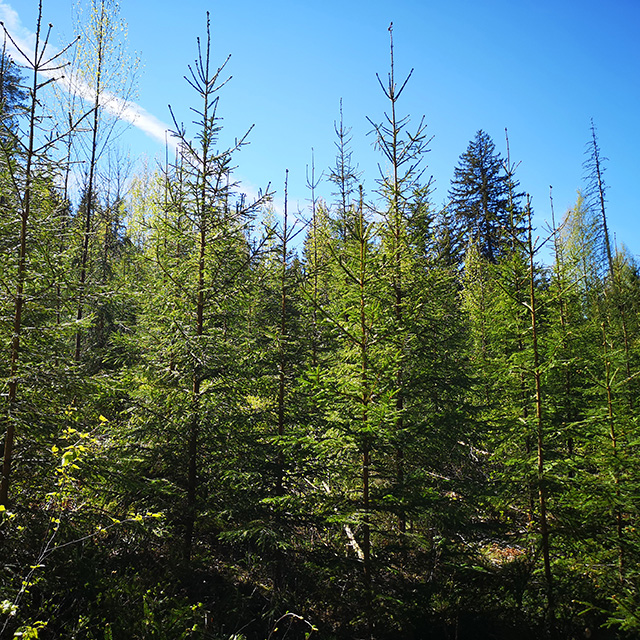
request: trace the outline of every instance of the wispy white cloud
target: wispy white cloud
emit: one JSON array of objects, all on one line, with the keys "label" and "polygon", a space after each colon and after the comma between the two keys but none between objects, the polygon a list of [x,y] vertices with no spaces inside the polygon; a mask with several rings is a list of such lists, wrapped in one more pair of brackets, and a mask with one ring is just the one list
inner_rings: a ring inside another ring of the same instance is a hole
[{"label": "wispy white cloud", "polygon": [[[111,93],[105,92],[102,96],[101,106],[111,115],[134,126],[161,143],[168,142],[171,146],[175,146],[175,142],[168,133],[170,127],[166,124],[135,102],[123,99]],[[22,25],[19,15],[10,5],[4,2],[0,2],[0,19],[13,40],[14,44],[8,38],[6,43],[8,52],[17,63],[29,66],[29,60],[34,60],[36,35]],[[59,87],[68,92],[78,96],[90,103],[94,100],[95,94],[93,88],[86,82],[77,76],[60,69],[41,69],[42,76],[53,79]],[[49,58],[59,53],[54,48],[49,46],[47,50]],[[58,67],[60,63],[58,59],[51,67]]]},{"label": "wispy white cloud", "polygon": [[[101,107],[109,114],[132,125],[163,144],[167,141],[171,146],[175,148],[175,141],[169,134],[169,127],[162,121],[135,102],[123,99],[109,92],[104,92],[101,96]],[[87,83],[76,76],[69,75],[56,79],[57,84],[70,93],[79,96],[89,103],[93,102],[95,95],[94,89]]]}]

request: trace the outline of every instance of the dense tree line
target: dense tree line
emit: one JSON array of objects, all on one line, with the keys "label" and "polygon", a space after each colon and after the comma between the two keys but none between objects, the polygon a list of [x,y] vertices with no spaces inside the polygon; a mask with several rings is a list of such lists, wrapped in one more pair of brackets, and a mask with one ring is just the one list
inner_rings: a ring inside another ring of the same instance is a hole
[{"label": "dense tree line", "polygon": [[[316,198],[315,166],[310,174],[311,205],[306,226],[290,222],[284,177],[285,212],[272,210],[270,188],[251,201],[234,180],[235,156],[247,136],[221,151],[220,91],[226,67],[211,60],[209,24],[187,78],[194,96],[195,130],[187,131],[174,114],[176,152],[159,168],[139,167],[128,177],[108,133],[114,125],[102,106],[119,24],[111,0],[91,0],[81,72],[94,97],[85,111],[71,98],[55,117],[43,111],[44,71],[60,63],[48,57],[42,31],[27,75],[4,54],[0,66],[0,235],[2,423],[2,481],[0,497],[0,637],[58,638],[512,638],[632,638],[640,628],[637,442],[640,277],[634,258],[609,242],[603,159],[592,123],[584,193],[543,240],[554,249],[551,264],[542,262],[529,198],[521,191],[510,156],[502,157],[488,133],[478,131],[455,169],[446,207],[436,206],[425,162],[430,140],[423,120],[415,126],[402,112],[402,94],[411,84],[394,76],[393,40],[388,83],[380,82],[389,110],[370,124],[387,167],[372,193],[364,192],[342,115],[336,126],[337,158],[329,172],[333,201]],[[81,185],[74,198],[70,177]]]}]

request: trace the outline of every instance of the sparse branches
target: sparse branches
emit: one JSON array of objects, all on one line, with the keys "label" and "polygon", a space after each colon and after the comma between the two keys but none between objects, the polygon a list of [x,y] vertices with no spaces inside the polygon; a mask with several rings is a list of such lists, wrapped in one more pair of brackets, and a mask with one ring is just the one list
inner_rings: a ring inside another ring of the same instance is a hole
[{"label": "sparse branches", "polygon": [[360,175],[357,166],[353,166],[351,147],[351,129],[344,126],[342,100],[340,100],[340,118],[338,123],[334,122],[334,128],[337,138],[335,143],[337,150],[335,167],[330,170],[329,179],[336,187],[337,191],[332,194],[338,198],[339,216],[338,222],[342,239],[344,240],[347,227],[350,222],[350,214],[355,206],[352,200]]},{"label": "sparse branches", "polygon": [[604,180],[605,164],[606,158],[601,155],[594,123],[592,118],[591,123],[591,139],[586,148],[587,159],[584,164],[585,174],[588,185],[585,191],[585,197],[589,207],[599,211],[606,259],[610,278],[614,278],[614,264],[608,228],[606,209],[606,192],[607,188]]},{"label": "sparse branches", "polygon": [[390,105],[390,112],[385,112],[383,123],[377,123],[368,117],[369,122],[373,128],[372,132],[375,136],[375,144],[391,165],[392,176],[387,176],[384,170],[379,165],[381,190],[391,190],[392,198],[397,204],[405,191],[411,191],[411,185],[421,180],[424,170],[419,169],[434,137],[427,137],[425,119],[423,115],[417,128],[412,132],[408,130],[409,116],[398,117],[396,110],[398,101],[413,73],[413,68],[399,87],[395,81],[395,70],[393,40],[393,24],[389,26],[390,38],[390,70],[386,87],[377,73],[377,79]]}]

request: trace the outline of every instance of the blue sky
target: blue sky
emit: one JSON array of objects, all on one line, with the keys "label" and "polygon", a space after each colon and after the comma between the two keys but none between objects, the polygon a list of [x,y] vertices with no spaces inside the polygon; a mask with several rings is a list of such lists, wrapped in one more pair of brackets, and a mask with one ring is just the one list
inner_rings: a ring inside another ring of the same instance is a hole
[{"label": "blue sky", "polygon": [[[456,163],[479,128],[489,133],[504,156],[504,129],[508,127],[512,160],[520,163],[517,173],[522,188],[531,194],[539,230],[549,218],[549,185],[553,185],[557,217],[575,202],[576,190],[583,186],[583,164],[591,117],[596,122],[602,154],[606,156],[610,230],[636,254],[640,253],[640,193],[638,188],[640,137],[640,3],[636,0],[536,0],[398,0],[394,2],[347,0],[312,3],[283,0],[232,2],[130,1],[121,3],[121,16],[129,25],[129,50],[139,52],[143,63],[136,100],[148,113],[169,124],[168,103],[188,127],[195,96],[182,78],[196,55],[196,37],[205,35],[205,11],[211,11],[214,59],[220,63],[231,53],[227,69],[233,80],[223,89],[220,108],[227,138],[239,137],[253,124],[249,145],[238,154],[238,176],[258,189],[270,182],[282,197],[285,169],[289,169],[289,191],[293,210],[307,206],[305,171],[314,148],[316,171],[326,170],[335,160],[334,122],[339,116],[339,103],[342,98],[345,124],[352,128],[353,159],[361,169],[366,190],[373,191],[381,157],[373,148],[368,120],[380,121],[387,106],[374,74],[386,78],[389,61],[388,24],[393,21],[397,77],[416,69],[399,105],[401,115],[408,114],[416,125],[424,114],[432,140],[426,171],[435,177],[434,202],[444,203]],[[44,0],[44,21],[53,23],[56,45],[72,34],[73,1]],[[162,144],[132,128],[122,138],[134,157],[163,155]],[[14,9],[24,29],[34,31],[37,2],[33,0],[0,2],[0,12]],[[327,185],[320,190],[329,197],[331,189]]]}]

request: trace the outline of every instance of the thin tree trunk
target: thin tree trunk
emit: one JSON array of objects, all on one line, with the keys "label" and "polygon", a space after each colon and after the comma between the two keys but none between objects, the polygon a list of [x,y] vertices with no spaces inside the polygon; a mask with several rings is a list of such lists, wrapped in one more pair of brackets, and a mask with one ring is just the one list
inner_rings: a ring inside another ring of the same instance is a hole
[{"label": "thin tree trunk", "polygon": [[367,234],[364,221],[363,189],[360,185],[359,214],[358,222],[359,230],[360,254],[359,275],[360,301],[360,326],[361,394],[362,409],[361,418],[361,426],[365,435],[362,441],[362,500],[363,514],[362,537],[363,567],[364,584],[366,597],[366,616],[369,638],[374,638],[374,626],[373,597],[371,567],[371,527],[370,522],[371,516],[370,488],[372,456],[372,442],[369,433],[369,410],[372,397],[369,376],[369,332],[366,319],[366,307],[367,297],[366,286],[368,277],[367,270]]},{"label": "thin tree trunk", "polygon": [[[288,229],[288,199],[288,169],[286,172],[284,198],[284,213],[282,243],[281,270],[280,330],[278,347],[279,351],[278,378],[279,378],[278,391],[278,435],[281,439],[285,431],[285,403],[286,381],[286,368],[285,345],[287,338],[287,285],[286,281],[287,275],[287,251]],[[276,495],[283,496],[284,456],[281,443],[279,443],[277,460]]]},{"label": "thin tree trunk", "polygon": [[553,617],[554,604],[550,558],[550,548],[549,531],[547,515],[547,494],[544,469],[544,443],[543,406],[541,384],[540,359],[538,340],[537,313],[535,289],[535,281],[534,258],[535,250],[532,237],[531,214],[530,204],[528,201],[527,205],[528,223],[529,291],[529,305],[531,320],[531,326],[533,353],[533,366],[535,386],[536,421],[537,459],[537,473],[540,515],[540,531],[544,566],[545,580],[547,588],[547,598],[550,616]]},{"label": "thin tree trunk", "polygon": [[[192,408],[192,415],[189,428],[188,441],[187,499],[187,513],[185,537],[185,559],[190,560],[192,549],[193,536],[196,517],[197,469],[197,455],[200,425],[200,403],[201,373],[199,363],[194,363],[191,404]],[[196,331],[197,349],[201,349],[200,340],[204,333],[204,316],[205,300],[204,296],[207,237],[207,226],[204,208],[206,184],[204,178],[202,178],[200,197],[200,224],[196,315]]]},{"label": "thin tree trunk", "polygon": [[312,158],[311,179],[307,178],[307,184],[311,191],[312,215],[312,244],[313,266],[312,276],[313,280],[312,311],[312,329],[313,331],[311,349],[312,365],[315,368],[318,362],[318,346],[319,338],[317,314],[318,298],[318,226],[315,190],[321,180],[315,181],[315,165],[312,148]]},{"label": "thin tree trunk", "polygon": [[38,81],[37,75],[43,51],[39,51],[42,13],[42,2],[39,2],[33,68],[33,78],[31,92],[31,102],[29,110],[29,132],[25,170],[25,184],[20,217],[20,232],[18,250],[18,263],[13,314],[13,333],[10,350],[9,385],[5,418],[6,430],[3,455],[2,478],[0,485],[0,505],[8,506],[9,501],[9,486],[12,468],[15,433],[15,424],[12,413],[18,397],[18,372],[22,331],[22,318],[25,301],[24,289],[27,275],[28,230],[31,206],[32,170],[35,153],[35,140]]},{"label": "thin tree trunk", "polygon": [[364,515],[362,548],[364,556],[364,567],[365,577],[369,580],[371,551],[370,534],[370,478],[371,456],[371,439],[368,434],[369,406],[371,399],[371,393],[369,387],[369,351],[368,330],[366,320],[366,293],[365,289],[367,277],[367,241],[364,220],[362,187],[360,186],[359,225],[360,258],[359,278],[360,298],[360,344],[361,376],[362,428],[365,435],[362,444],[362,457],[363,509]]},{"label": "thin tree trunk", "polygon": [[620,506],[621,489],[619,472],[617,468],[618,458],[618,436],[615,422],[613,404],[613,390],[611,386],[612,376],[605,322],[602,322],[603,347],[605,366],[605,386],[607,398],[607,418],[614,462],[614,467],[613,474],[615,489],[615,499],[616,503],[613,510],[618,546],[618,569],[620,582],[623,580],[624,572],[624,544],[623,513]]},{"label": "thin tree trunk", "polygon": [[102,69],[104,61],[104,35],[102,28],[105,18],[105,9],[104,2],[101,3],[100,30],[98,37],[98,42],[95,96],[93,110],[93,117],[91,151],[86,189],[86,206],[82,244],[78,288],[78,304],[76,316],[78,327],[76,331],[74,357],[75,362],[80,362],[81,356],[82,332],[79,325],[84,316],[84,311],[90,242],[92,233],[92,226],[95,201],[94,185],[97,160],[98,134],[100,119],[100,101],[102,93]]}]

